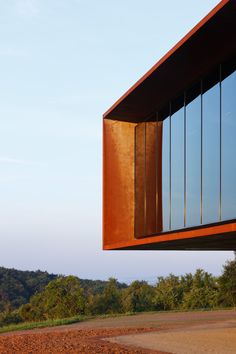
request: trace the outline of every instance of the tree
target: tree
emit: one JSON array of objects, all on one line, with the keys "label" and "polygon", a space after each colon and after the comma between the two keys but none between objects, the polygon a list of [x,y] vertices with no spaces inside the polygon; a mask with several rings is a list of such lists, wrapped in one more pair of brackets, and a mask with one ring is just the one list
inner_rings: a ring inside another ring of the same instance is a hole
[{"label": "tree", "polygon": [[118,283],[116,279],[114,278],[109,278],[109,279],[106,285],[102,294],[97,294],[89,297],[87,307],[87,312],[93,314],[103,314],[120,313],[122,310],[121,296],[121,292],[118,287]]},{"label": "tree", "polygon": [[118,288],[118,284],[116,279],[114,278],[109,278],[108,282],[104,290],[103,298],[106,310],[104,311],[107,313],[116,313],[121,312],[121,307],[122,309],[121,302],[121,293],[119,289]]},{"label": "tree", "polygon": [[223,267],[223,274],[220,276],[219,281],[219,290],[220,288],[219,297],[219,301],[221,305],[226,306],[236,306],[236,255],[233,261],[227,261],[225,265]]},{"label": "tree", "polygon": [[38,320],[51,319],[71,317],[77,315],[84,313],[85,305],[85,297],[79,281],[77,277],[71,276],[59,278],[50,282],[42,292],[34,295],[30,300],[29,304],[24,305],[20,308],[19,312],[24,320]]},{"label": "tree", "polygon": [[30,271],[21,271],[13,269],[8,269],[0,266],[0,312],[8,311],[9,309],[13,310],[19,308],[19,306],[28,302],[31,296],[37,292],[42,291],[47,284],[58,276],[51,274],[49,274],[47,272],[37,271],[36,272]]},{"label": "tree", "polygon": [[155,289],[155,300],[154,298],[155,308],[158,310],[173,310],[179,308],[182,301],[183,292],[182,289],[181,283],[179,277],[172,274],[171,274],[165,278],[163,277],[158,277],[158,280]]},{"label": "tree", "polygon": [[131,284],[127,289],[123,290],[122,295],[122,304],[124,312],[133,312],[146,311],[150,311],[154,309],[154,303],[155,291],[153,287],[149,285],[146,281],[135,281],[131,283]]},{"label": "tree", "polygon": [[217,304],[218,291],[216,278],[207,272],[199,268],[195,273],[192,279],[192,284],[189,290],[184,292],[183,301],[183,306],[182,304],[183,309],[193,309],[212,308],[216,306]]}]

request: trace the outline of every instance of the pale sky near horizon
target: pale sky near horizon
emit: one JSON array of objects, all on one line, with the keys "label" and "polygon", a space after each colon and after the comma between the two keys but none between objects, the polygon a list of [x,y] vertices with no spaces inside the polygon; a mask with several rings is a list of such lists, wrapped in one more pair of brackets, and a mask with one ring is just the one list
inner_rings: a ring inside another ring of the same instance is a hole
[{"label": "pale sky near horizon", "polygon": [[152,281],[158,276],[170,273],[181,274],[201,268],[218,275],[226,259],[232,258],[232,252],[208,252],[132,251],[105,252],[101,250],[101,216],[102,114],[136,81],[204,16],[219,2],[214,0],[165,0],[121,0],[117,1],[99,0],[0,0],[0,59],[1,63],[0,102],[0,266],[34,270],[39,269],[62,274],[75,274],[82,278],[105,279],[111,276],[128,282],[134,279],[144,279]]}]

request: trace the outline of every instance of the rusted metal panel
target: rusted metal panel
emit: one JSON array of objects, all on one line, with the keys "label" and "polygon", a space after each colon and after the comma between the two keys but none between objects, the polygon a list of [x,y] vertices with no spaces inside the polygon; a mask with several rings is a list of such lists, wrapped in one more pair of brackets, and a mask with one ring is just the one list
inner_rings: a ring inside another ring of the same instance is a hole
[{"label": "rusted metal panel", "polygon": [[136,250],[182,250],[236,250],[236,222],[229,222],[227,223],[222,223],[214,226],[210,225],[188,229],[170,232],[163,232],[151,237],[136,239],[129,241],[119,242],[104,247],[105,250],[112,250],[110,249],[119,250],[125,249]]},{"label": "rusted metal panel", "polygon": [[145,122],[137,124],[135,131],[135,237],[145,237],[158,232],[162,230],[162,175],[161,171],[162,165],[162,122]]},{"label": "rusted metal panel", "polygon": [[111,245],[118,242],[132,240],[134,236],[134,132],[135,124],[116,121],[105,120],[103,122],[103,239],[104,245]]}]

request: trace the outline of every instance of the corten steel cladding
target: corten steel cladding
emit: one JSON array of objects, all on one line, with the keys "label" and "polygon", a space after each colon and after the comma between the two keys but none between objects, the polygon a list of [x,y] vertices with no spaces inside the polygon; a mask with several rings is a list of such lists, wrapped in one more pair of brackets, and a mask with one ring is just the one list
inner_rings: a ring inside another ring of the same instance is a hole
[{"label": "corten steel cladding", "polygon": [[103,192],[103,237],[104,245],[108,245],[116,244],[122,241],[133,240],[137,237],[142,237],[157,233],[162,228],[161,185],[161,142],[162,122],[149,122],[137,125],[132,123],[113,121],[104,119],[103,144],[104,149],[103,164],[104,177]]},{"label": "corten steel cladding", "polygon": [[154,234],[162,230],[162,202],[161,204],[162,196],[161,170],[162,134],[162,122],[145,122],[143,123],[139,123],[135,128],[135,238],[143,237]]},{"label": "corten steel cladding", "polygon": [[134,236],[134,132],[135,124],[104,119],[103,128],[103,171],[104,175],[103,184],[103,239],[104,245],[113,244],[123,241],[132,240]]},{"label": "corten steel cladding", "polygon": [[[236,55],[236,0],[223,0],[134,85],[104,114],[103,118],[103,248],[108,250],[117,249],[151,249],[236,250],[236,221],[232,220],[178,230],[162,231],[162,143],[163,125],[161,121],[167,116],[163,112],[164,106],[194,84],[203,78],[221,63]],[[158,123],[155,118],[156,112],[161,112]]]}]

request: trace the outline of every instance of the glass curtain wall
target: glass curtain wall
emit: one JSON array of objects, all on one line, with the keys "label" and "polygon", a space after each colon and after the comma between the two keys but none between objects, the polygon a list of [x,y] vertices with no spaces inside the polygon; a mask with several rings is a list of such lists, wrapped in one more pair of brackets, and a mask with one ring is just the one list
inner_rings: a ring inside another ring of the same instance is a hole
[{"label": "glass curtain wall", "polygon": [[168,231],[229,220],[236,219],[236,81],[235,60],[230,64],[222,65],[210,75],[202,80],[185,92],[183,96],[170,103],[160,121],[151,121],[137,124],[135,132],[135,229],[136,238],[151,235],[161,231]]},{"label": "glass curtain wall", "polygon": [[[223,79],[221,84],[222,90],[222,220],[232,219],[236,219],[236,71],[234,70],[230,75]],[[223,65],[222,70],[223,77],[227,74],[227,70]]]},{"label": "glass curtain wall", "polygon": [[[206,224],[219,221],[220,217],[219,213],[220,207],[220,84],[219,82],[203,93],[202,97],[203,131],[203,149],[202,153],[203,163],[202,171],[203,177],[202,212],[202,223]],[[205,85],[205,79],[203,82],[203,90]]]},{"label": "glass curtain wall", "polygon": [[201,122],[201,86],[199,83],[194,89],[194,97],[192,97],[191,91],[186,93],[186,187],[185,191],[186,195],[186,226],[190,227],[201,224]]},{"label": "glass curtain wall", "polygon": [[183,107],[170,116],[171,130],[171,156],[170,154],[171,162],[171,219],[170,223],[171,229],[178,229],[184,227],[184,107]]},{"label": "glass curtain wall", "polygon": [[163,220],[163,231],[173,230],[186,227],[192,227],[236,218],[236,83],[235,60],[233,63],[221,66],[185,93],[185,97],[182,108],[163,121],[162,174]]}]

